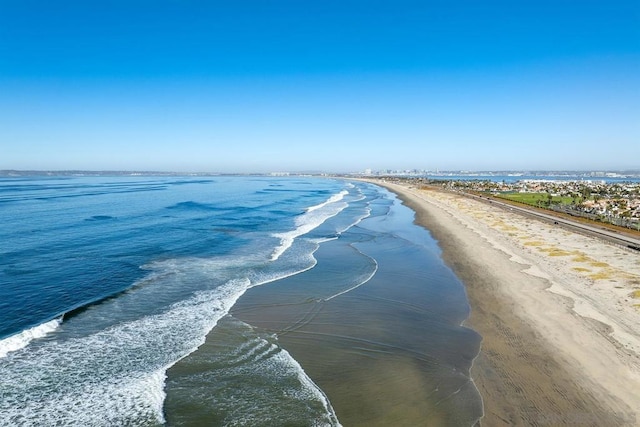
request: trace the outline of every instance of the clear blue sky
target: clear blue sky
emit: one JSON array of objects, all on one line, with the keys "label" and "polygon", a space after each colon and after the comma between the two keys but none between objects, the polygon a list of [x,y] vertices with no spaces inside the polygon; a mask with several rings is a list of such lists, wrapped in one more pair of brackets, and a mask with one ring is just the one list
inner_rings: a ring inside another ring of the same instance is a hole
[{"label": "clear blue sky", "polygon": [[0,169],[172,170],[177,171],[241,172],[314,170],[335,171],[398,168],[474,170],[538,169],[640,169],[640,0],[490,0],[354,1],[266,0],[260,1],[118,0],[90,1],[0,0]]}]

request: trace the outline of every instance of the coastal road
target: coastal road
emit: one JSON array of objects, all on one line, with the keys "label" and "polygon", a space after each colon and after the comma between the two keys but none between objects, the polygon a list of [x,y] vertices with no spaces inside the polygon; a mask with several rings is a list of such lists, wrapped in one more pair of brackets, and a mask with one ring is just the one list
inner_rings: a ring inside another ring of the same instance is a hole
[{"label": "coastal road", "polygon": [[563,217],[545,213],[523,207],[517,206],[487,197],[483,197],[473,194],[464,192],[457,194],[462,194],[467,197],[475,199],[508,210],[530,217],[560,225],[568,229],[588,235],[600,238],[609,242],[639,251],[640,251],[640,239],[630,235],[618,232],[602,227],[593,226],[568,219]]}]

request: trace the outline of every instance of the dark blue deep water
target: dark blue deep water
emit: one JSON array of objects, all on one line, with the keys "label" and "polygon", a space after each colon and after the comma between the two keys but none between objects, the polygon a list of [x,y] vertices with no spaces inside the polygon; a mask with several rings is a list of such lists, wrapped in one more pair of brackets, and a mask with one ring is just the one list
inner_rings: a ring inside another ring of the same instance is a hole
[{"label": "dark blue deep water", "polygon": [[[370,282],[374,291],[383,293],[393,269],[380,268],[385,251],[403,253],[398,259],[410,259],[426,272],[411,276],[411,286],[426,301],[433,299],[440,310],[423,309],[455,333],[468,314],[463,287],[440,261],[437,245],[424,230],[411,224],[413,216],[390,192],[367,183],[304,177],[68,177],[0,179],[0,410],[0,425],[154,426],[168,424],[197,425],[200,419],[211,425],[340,425],[331,399],[277,339],[277,333],[258,335],[250,324],[229,315],[233,306],[250,289],[278,290],[278,283],[286,284],[304,304],[333,301],[331,307],[349,306],[347,296],[363,291]],[[183,369],[184,381],[206,383],[206,390],[198,395],[183,392],[198,389],[174,380],[167,387],[167,370],[172,367]],[[469,426],[479,417],[478,404],[463,403]],[[189,363],[207,348],[207,358],[191,370]],[[207,414],[195,414],[190,408],[199,399]],[[307,277],[306,288],[291,280]],[[314,255],[327,250],[326,263]],[[477,349],[477,337],[471,336],[472,348]]]}]

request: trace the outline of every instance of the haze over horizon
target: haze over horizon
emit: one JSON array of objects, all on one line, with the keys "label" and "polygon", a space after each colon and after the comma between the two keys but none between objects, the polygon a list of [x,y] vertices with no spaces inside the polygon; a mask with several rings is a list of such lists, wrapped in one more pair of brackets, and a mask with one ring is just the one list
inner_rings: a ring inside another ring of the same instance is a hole
[{"label": "haze over horizon", "polygon": [[140,170],[226,173],[317,170],[339,172],[384,169],[482,170],[640,170],[640,3],[636,1],[487,1],[353,1],[293,2],[114,1],[102,4],[73,1],[28,1],[0,3],[0,170]]}]

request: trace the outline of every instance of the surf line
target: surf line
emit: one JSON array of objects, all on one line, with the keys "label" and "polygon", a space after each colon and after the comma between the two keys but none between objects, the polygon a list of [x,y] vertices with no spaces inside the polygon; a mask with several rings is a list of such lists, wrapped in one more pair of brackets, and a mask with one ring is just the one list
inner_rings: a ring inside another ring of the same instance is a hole
[{"label": "surf line", "polygon": [[363,253],[359,249],[355,248],[359,253],[368,258],[371,259],[375,266],[371,274],[365,279],[361,282],[349,288],[321,300],[325,302],[347,293],[363,285],[372,279],[375,275],[378,270],[378,265],[377,261],[373,258]]}]

